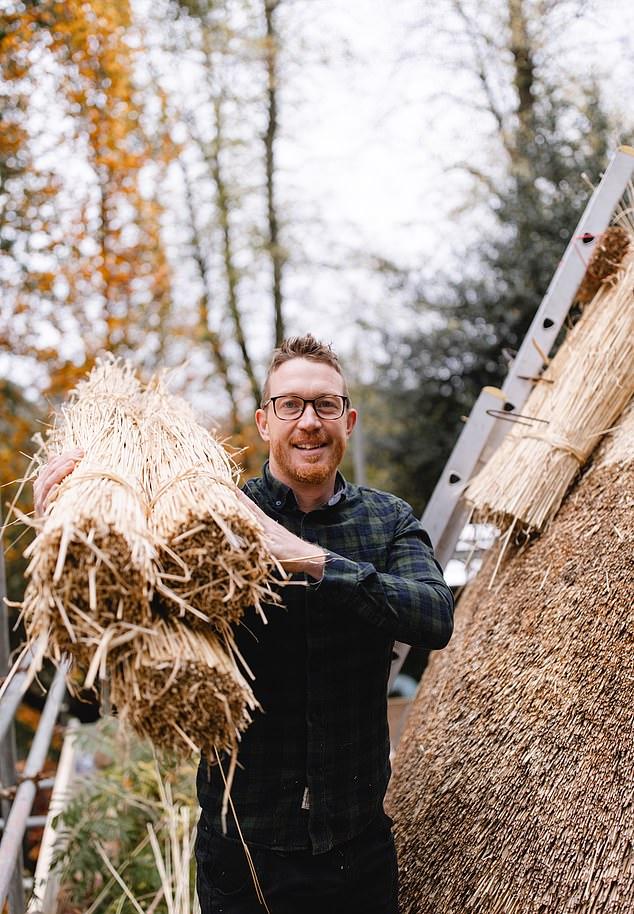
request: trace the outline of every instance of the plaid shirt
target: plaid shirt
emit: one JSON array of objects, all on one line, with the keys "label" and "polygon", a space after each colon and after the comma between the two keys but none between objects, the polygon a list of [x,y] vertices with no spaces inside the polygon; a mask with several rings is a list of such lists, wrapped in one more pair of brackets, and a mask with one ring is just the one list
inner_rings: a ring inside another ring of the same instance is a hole
[{"label": "plaid shirt", "polygon": [[[255,676],[254,691],[262,707],[242,738],[231,795],[240,827],[247,843],[280,850],[310,849],[317,855],[357,835],[380,811],[390,774],[387,714],[387,685],[394,640],[438,650],[448,643],[453,625],[453,598],[433,554],[428,536],[406,502],[386,493],[347,483],[339,474],[336,493],[324,507],[305,514],[299,509],[291,490],[272,476],[266,464],[263,477],[249,481],[244,490],[270,516],[307,542],[318,543],[328,552],[323,580],[306,584],[303,575],[283,589],[284,606],[266,606],[267,625],[251,610],[236,633],[236,643]],[[209,827],[219,831],[223,786],[221,773],[203,760],[198,773],[198,798]],[[235,822],[229,811],[227,835],[237,837]]]}]

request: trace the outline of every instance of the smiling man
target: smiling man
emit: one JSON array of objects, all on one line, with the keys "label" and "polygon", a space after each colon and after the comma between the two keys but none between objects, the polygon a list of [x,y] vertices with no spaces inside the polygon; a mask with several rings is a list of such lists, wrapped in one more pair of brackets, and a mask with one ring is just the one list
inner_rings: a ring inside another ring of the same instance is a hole
[{"label": "smiling man", "polygon": [[[259,432],[271,451],[261,477],[248,482],[241,497],[263,524],[269,548],[293,579],[283,590],[284,604],[266,606],[267,625],[255,611],[248,611],[235,634],[237,647],[255,675],[254,690],[262,708],[242,738],[231,794],[235,816],[229,815],[227,833],[222,832],[223,773],[203,758],[196,778],[201,812],[196,841],[197,884],[202,914],[262,914],[240,835],[244,836],[270,914],[395,914],[398,910],[396,857],[390,821],[382,807],[390,772],[387,715],[387,684],[394,640],[433,649],[445,647],[452,633],[453,601],[424,531],[408,504],[387,493],[347,483],[338,470],[356,420],[338,358],[332,350],[309,335],[285,341],[274,354],[267,376],[263,401],[255,416]],[[34,486],[36,510],[41,514],[53,490],[81,459],[82,451],[65,452],[44,467]]]},{"label": "smiling man", "polygon": [[274,354],[267,374],[263,402],[255,417],[260,435],[270,448],[262,476],[246,483],[244,501],[262,522],[270,549],[296,582],[283,588],[284,605],[266,607],[267,626],[251,611],[236,634],[237,645],[255,675],[254,690],[263,710],[243,736],[231,795],[236,814],[223,836],[220,822],[224,783],[220,770],[202,760],[197,778],[201,812],[197,838],[198,890],[203,914],[253,914],[262,911],[239,838],[238,825],[249,847],[262,892],[272,914],[395,914],[398,910],[396,857],[390,822],[382,807],[390,772],[387,715],[387,683],[394,640],[436,649],[447,644],[452,631],[453,601],[424,531],[406,503],[386,493],[347,483],[338,470],[356,420],[338,358],[330,347],[309,336],[285,341]]}]

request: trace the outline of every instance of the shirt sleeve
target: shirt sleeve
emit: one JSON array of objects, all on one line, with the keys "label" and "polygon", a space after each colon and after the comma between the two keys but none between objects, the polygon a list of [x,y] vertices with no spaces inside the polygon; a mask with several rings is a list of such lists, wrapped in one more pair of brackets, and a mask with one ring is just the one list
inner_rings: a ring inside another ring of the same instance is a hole
[{"label": "shirt sleeve", "polygon": [[407,505],[399,518],[389,552],[386,570],[379,572],[372,563],[354,561],[328,550],[324,574],[318,585],[322,597],[356,614],[366,622],[384,631],[396,641],[429,649],[440,649],[448,643],[453,630],[453,596],[443,577],[440,565],[436,562],[428,535]]}]

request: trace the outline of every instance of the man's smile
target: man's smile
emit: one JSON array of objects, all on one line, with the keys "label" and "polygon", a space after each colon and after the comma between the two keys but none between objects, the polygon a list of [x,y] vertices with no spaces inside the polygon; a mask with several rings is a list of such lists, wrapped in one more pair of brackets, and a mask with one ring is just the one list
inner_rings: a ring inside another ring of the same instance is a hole
[{"label": "man's smile", "polygon": [[293,443],[292,446],[299,449],[306,451],[316,451],[324,448],[328,445],[326,442],[321,442],[319,443]]}]

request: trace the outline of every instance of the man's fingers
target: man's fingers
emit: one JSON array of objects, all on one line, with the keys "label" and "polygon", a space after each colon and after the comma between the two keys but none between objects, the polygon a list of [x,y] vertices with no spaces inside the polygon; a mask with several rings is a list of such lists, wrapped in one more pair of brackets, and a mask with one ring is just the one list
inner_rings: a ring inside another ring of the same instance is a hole
[{"label": "man's fingers", "polygon": [[74,470],[77,463],[82,457],[84,453],[81,448],[74,448],[54,457],[43,467],[34,483],[34,501],[36,514],[42,514],[54,490],[58,487],[62,480]]},{"label": "man's fingers", "polygon": [[72,469],[78,460],[83,456],[83,452],[79,449],[75,449],[64,452],[52,458],[42,469],[36,481],[41,486],[48,485],[51,479],[55,479],[57,481],[69,472],[69,468]]},{"label": "man's fingers", "polygon": [[48,471],[53,470],[71,460],[76,460],[82,457],[84,454],[83,450],[79,448],[74,448],[63,452],[51,458],[43,468],[43,471]]}]

